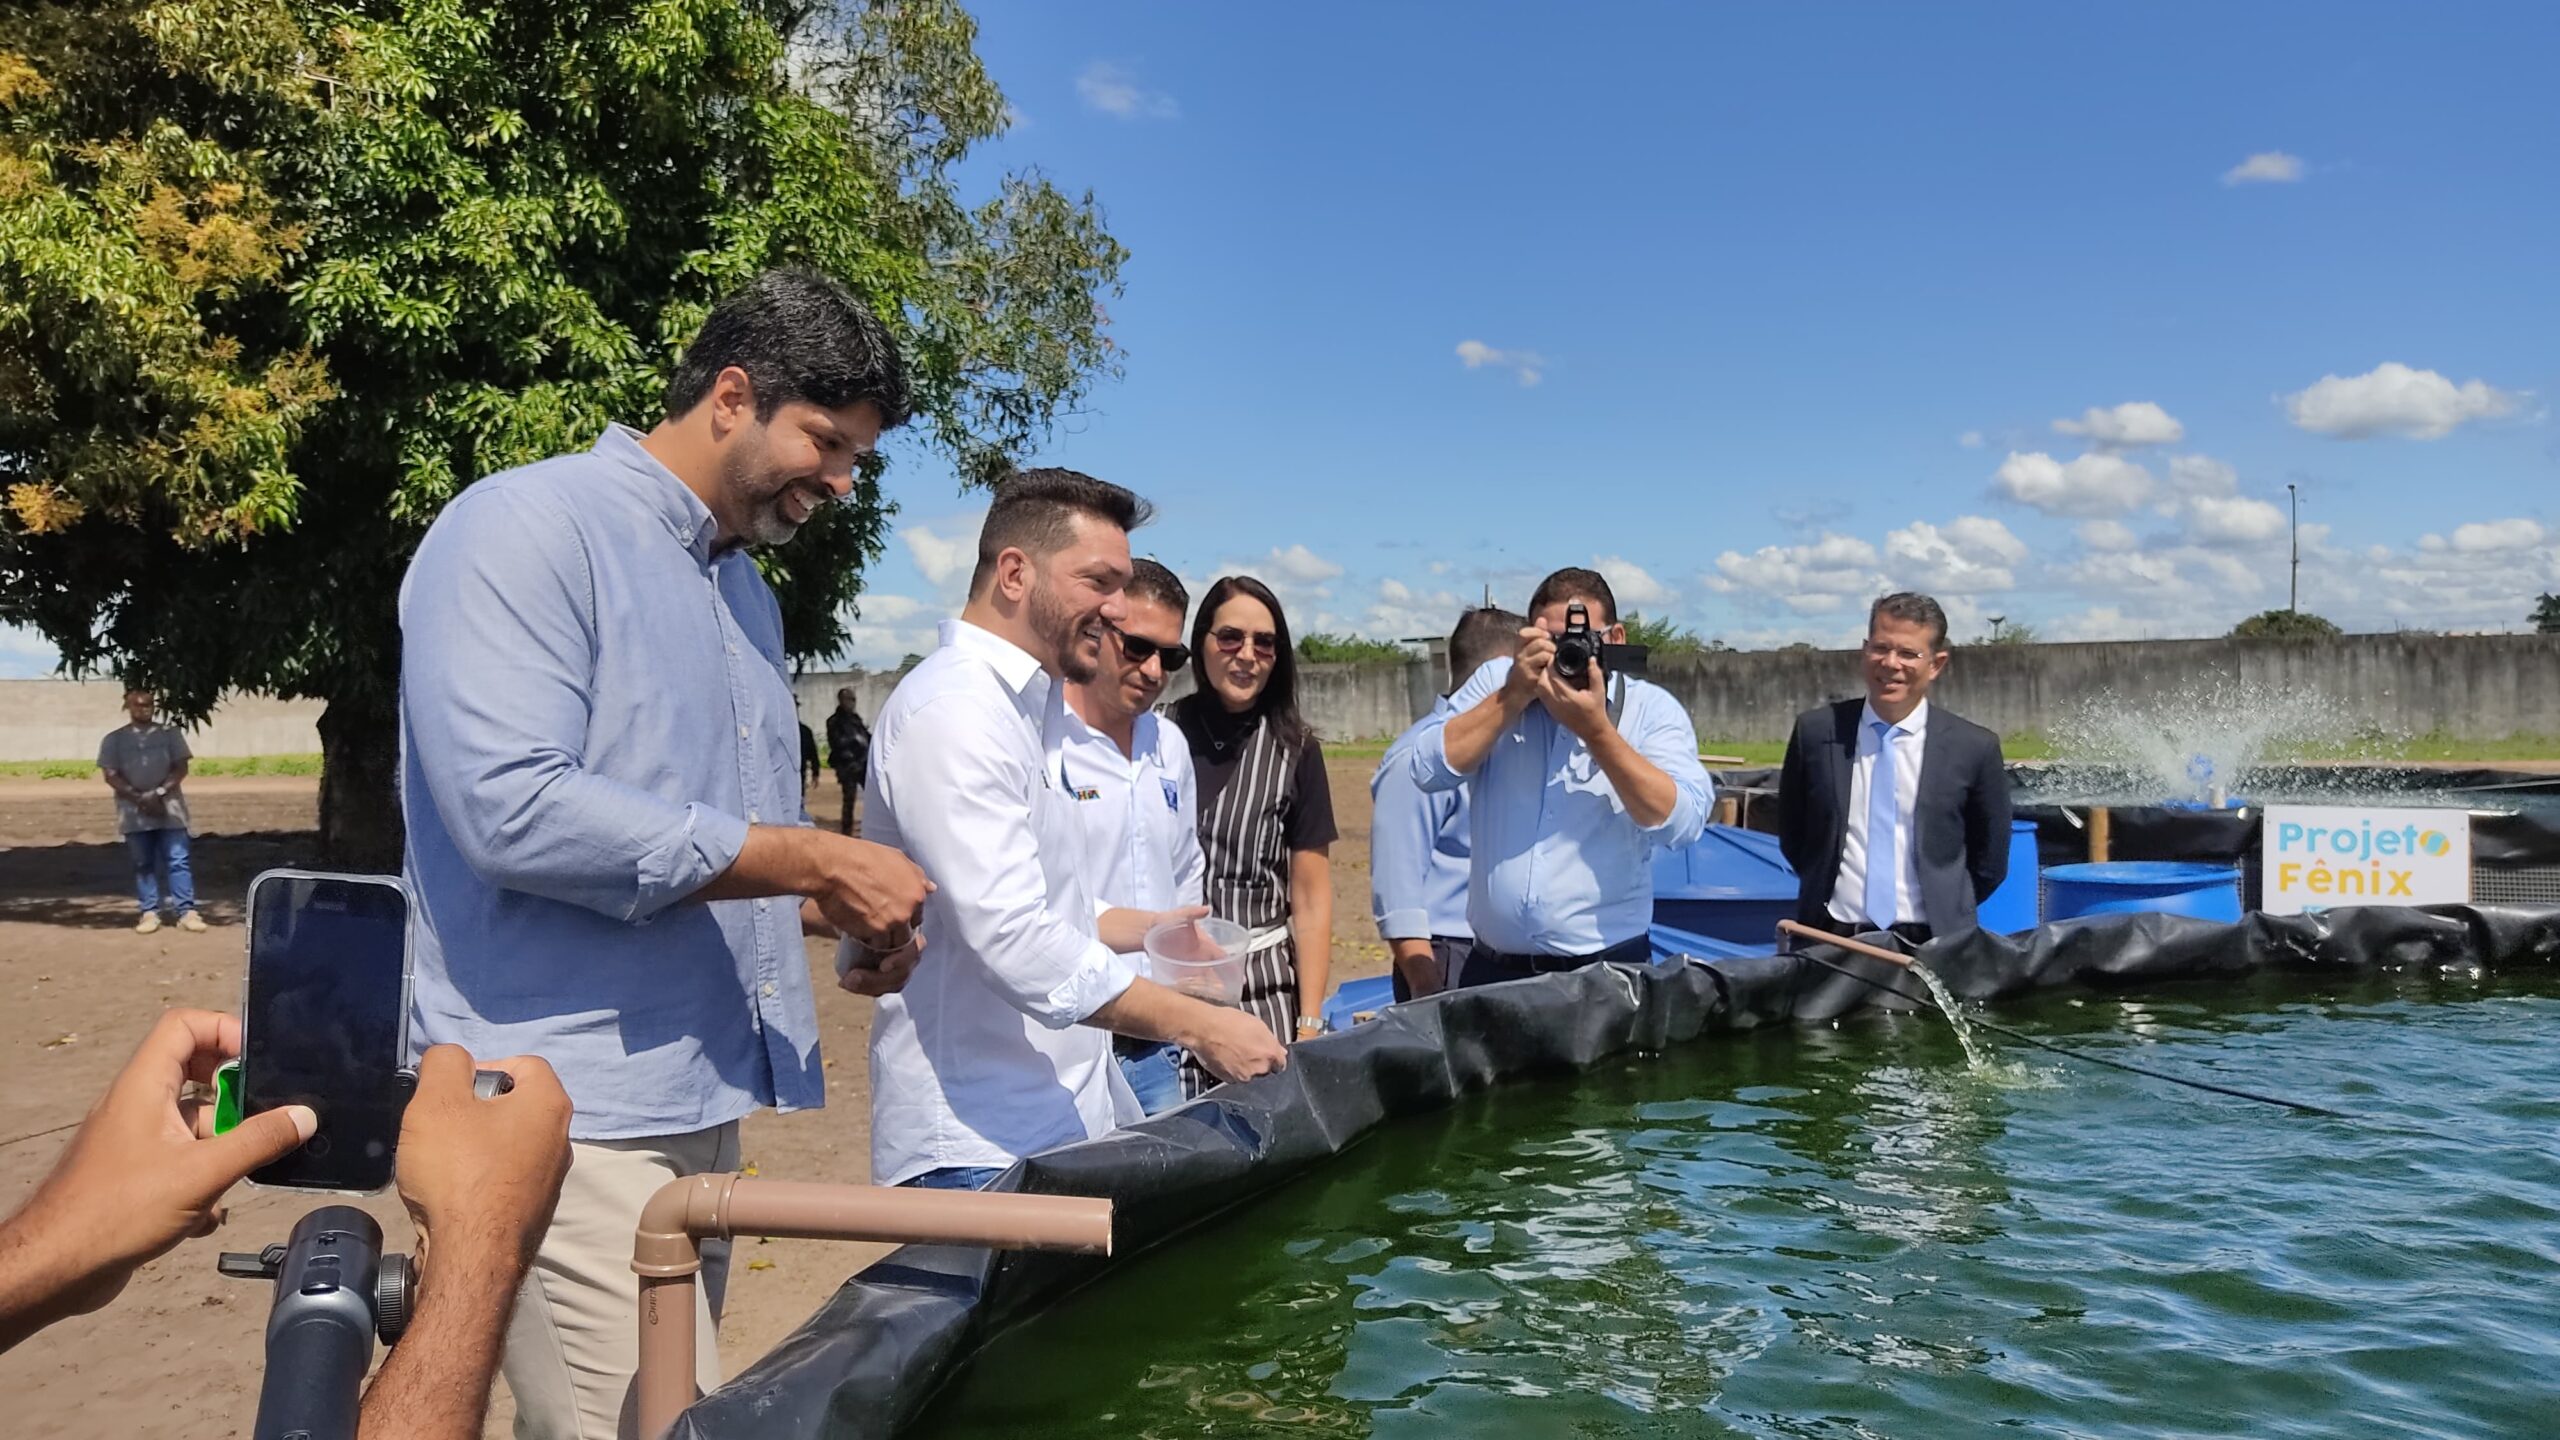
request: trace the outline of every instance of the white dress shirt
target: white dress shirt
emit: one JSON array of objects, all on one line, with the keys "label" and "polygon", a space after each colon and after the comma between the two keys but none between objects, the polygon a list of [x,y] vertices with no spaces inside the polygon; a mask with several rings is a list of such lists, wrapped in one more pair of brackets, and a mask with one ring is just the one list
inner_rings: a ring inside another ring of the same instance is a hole
[{"label": "white dress shirt", "polygon": [[1834,918],[1847,923],[1866,923],[1880,929],[1895,923],[1929,923],[1922,902],[1916,862],[1917,839],[1914,824],[1929,710],[1924,698],[1902,722],[1893,738],[1897,875],[1895,881],[1896,917],[1866,916],[1864,904],[1869,803],[1880,738],[1875,726],[1883,720],[1870,706],[1862,707],[1839,867],[1827,909]]},{"label": "white dress shirt", "polygon": [[959,620],[944,621],[938,649],[900,683],[878,716],[866,793],[865,836],[905,852],[937,887],[925,904],[923,958],[903,992],[880,999],[871,1035],[873,1181],[886,1186],[943,1167],[1007,1166],[1020,1157],[1106,1133],[1141,1113],[1115,1062],[1107,1032],[1078,1023],[1123,993],[1136,971],[1097,939],[1098,911],[1084,879],[1075,803],[1058,783],[1066,713],[1062,690],[1031,655],[988,631]]},{"label": "white dress shirt", "polygon": [[1070,707],[1063,717],[1062,784],[1072,799],[1081,834],[1084,876],[1098,910],[1120,907],[1152,911],[1204,904],[1205,862],[1197,827],[1198,786],[1186,739],[1176,724],[1150,711],[1136,716],[1132,754],[1123,754],[1114,738],[1086,724]]}]

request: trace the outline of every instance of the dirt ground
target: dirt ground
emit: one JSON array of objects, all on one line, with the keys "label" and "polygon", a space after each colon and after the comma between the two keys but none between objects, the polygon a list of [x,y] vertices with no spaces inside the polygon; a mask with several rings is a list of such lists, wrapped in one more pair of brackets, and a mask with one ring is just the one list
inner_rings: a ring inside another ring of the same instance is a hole
[{"label": "dirt ground", "polygon": [[[14,1210],[53,1162],[70,1131],[165,1006],[237,1009],[243,986],[242,896],[257,871],[313,860],[317,781],[298,777],[200,778],[187,786],[198,833],[193,863],[208,934],[133,934],[134,902],[110,798],[96,781],[0,780],[0,1072],[11,1100],[0,1120],[0,1211]],[[216,1254],[280,1241],[309,1200],[240,1187],[219,1236],[186,1244],[143,1270],[108,1310],[58,1326],[0,1358],[0,1394],[8,1398],[7,1434],[22,1440],[72,1434],[198,1440],[247,1435],[254,1416],[270,1287],[218,1277]],[[744,1155],[764,1176],[856,1182],[868,1179],[868,1093],[865,1059],[871,1003],[833,987],[828,949],[811,944],[831,1091],[826,1109],[786,1116],[759,1114],[744,1124]],[[780,1241],[738,1245],[720,1344],[730,1374],[762,1354],[883,1248]],[[1330,766],[1342,840],[1334,847],[1336,980],[1383,972],[1387,959],[1367,916],[1368,758],[1342,758]],[[366,1201],[396,1250],[415,1238],[395,1196]],[[830,780],[809,798],[813,814],[834,818],[841,798]],[[487,1433],[507,1435],[512,1410],[501,1384]]]}]

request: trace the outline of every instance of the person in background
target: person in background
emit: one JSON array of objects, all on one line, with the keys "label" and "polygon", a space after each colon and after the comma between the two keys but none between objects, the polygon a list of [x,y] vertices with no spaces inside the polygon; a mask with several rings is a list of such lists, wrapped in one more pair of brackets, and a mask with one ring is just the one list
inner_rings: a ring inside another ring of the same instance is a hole
[{"label": "person in background", "polygon": [[[1178,578],[1160,562],[1139,558],[1123,595],[1124,618],[1104,636],[1099,675],[1067,686],[1061,759],[1061,783],[1072,798],[1082,837],[1085,878],[1099,907],[1168,912],[1203,905],[1205,865],[1197,831],[1197,780],[1181,730],[1153,710],[1171,676],[1185,667],[1191,654],[1181,640],[1190,599]],[[1115,1036],[1114,1049],[1123,1073],[1147,1114],[1161,1113],[1182,1101],[1178,1049],[1163,1042]]]},{"label": "person in background", "polygon": [[[879,1002],[871,1032],[873,1183],[954,1189],[981,1189],[1022,1157],[1105,1133],[1143,1114],[1113,1057],[1112,1034],[1177,1042],[1222,1079],[1245,1080],[1286,1066],[1288,1053],[1254,1018],[1142,978],[1125,958],[1152,926],[1203,912],[1113,909],[1097,904],[1086,881],[1083,838],[1066,781],[1064,686],[1097,680],[1111,629],[1129,622],[1121,593],[1133,574],[1126,532],[1144,522],[1147,507],[1127,490],[1072,470],[1029,469],[1000,484],[981,530],[968,603],[959,618],[942,622],[939,647],[903,678],[880,713],[866,796],[865,828],[919,860],[939,881],[924,910],[932,948],[920,965],[913,951],[879,960],[881,971],[908,970],[911,980]],[[840,958],[842,984],[868,974],[862,956]]]},{"label": "person in background", "polygon": [[817,739],[811,728],[802,720],[797,725],[800,747],[800,772],[807,786],[813,787],[819,783],[822,775],[822,758]]},{"label": "person in background", "polygon": [[[1191,642],[1202,668],[1199,688],[1172,707],[1200,778],[1199,829],[1206,867],[1206,901],[1214,915],[1245,926],[1251,934],[1242,1004],[1285,1042],[1321,1032],[1321,1009],[1328,993],[1333,899],[1328,849],[1338,835],[1320,743],[1298,709],[1295,653],[1280,602],[1266,584],[1250,576],[1229,576],[1211,586],[1194,619]],[[1200,1094],[1212,1078],[1193,1058],[1185,1058],[1185,1094]]]},{"label": "person in background", "polygon": [[866,780],[872,735],[858,711],[856,690],[848,685],[837,692],[838,707],[826,718],[827,760],[834,773],[842,795],[841,833],[848,836],[856,835],[857,805]]},{"label": "person in background", "polygon": [[[457,1046],[428,1050],[402,1121],[396,1168],[397,1187],[423,1239],[415,1250],[421,1278],[415,1315],[364,1395],[359,1440],[478,1440],[498,1363],[500,1336],[569,1167],[569,1100],[549,1066],[536,1056],[490,1062],[514,1080],[510,1093],[485,1101],[474,1095],[475,1061]],[[20,1210],[0,1224],[0,1352],[53,1323],[107,1307],[139,1268],[188,1238],[210,1235],[223,1223],[222,1197],[250,1172],[291,1152],[310,1136],[318,1119],[307,1106],[284,1106],[248,1117],[226,1135],[211,1135],[212,1104],[200,1094],[220,1065],[240,1054],[242,1032],[236,1017],[175,1009],[163,1014]]]},{"label": "person in background", "polygon": [[1609,582],[1595,571],[1570,567],[1548,576],[1533,594],[1518,654],[1485,663],[1413,740],[1413,763],[1420,788],[1436,793],[1469,786],[1472,838],[1468,917],[1475,938],[1455,983],[1470,987],[1603,962],[1649,964],[1653,850],[1685,847],[1703,835],[1713,794],[1688,714],[1669,693],[1639,678],[1612,675],[1594,658],[1578,683],[1556,670],[1556,639],[1567,631],[1572,604],[1582,603],[1598,639],[1622,644],[1624,635]]},{"label": "person in background", "polygon": [[1467,919],[1471,839],[1467,787],[1428,793],[1420,788],[1412,759],[1413,746],[1427,724],[1450,714],[1448,694],[1463,686],[1486,661],[1516,654],[1525,617],[1490,606],[1466,611],[1449,639],[1450,688],[1429,713],[1390,744],[1372,780],[1371,888],[1373,916],[1392,955],[1393,996],[1399,1002],[1444,990],[1473,942]]},{"label": "person in background", "polygon": [[139,908],[138,933],[151,934],[162,928],[162,875],[166,877],[166,903],[175,910],[178,929],[199,934],[208,928],[197,911],[191,867],[190,818],[182,788],[192,756],[182,732],[157,721],[155,696],[148,689],[132,688],[123,695],[129,723],[107,734],[101,742],[97,764],[116,799],[119,829],[133,864]]},{"label": "person in background", "polygon": [[1817,707],[1799,716],[1781,766],[1779,804],[1780,847],[1799,875],[1798,922],[1843,935],[1886,930],[1914,944],[1975,927],[1977,908],[2006,878],[2013,804],[1998,735],[1929,702],[1929,691],[1950,664],[1946,616],[1936,600],[1905,591],[1874,602],[1861,662],[1866,696]]},{"label": "person in background", "polygon": [[[629,1248],[642,1205],[669,1179],[738,1167],[740,1118],[757,1109],[821,1106],[825,1080],[802,932],[849,933],[863,943],[907,946],[930,883],[896,851],[814,828],[806,818],[780,608],[750,548],[785,543],[832,498],[850,494],[858,461],[908,412],[908,390],[892,340],[870,307],[817,272],[789,269],[764,274],[714,307],[670,376],[660,421],[645,434],[613,424],[590,449],[478,480],[444,508],[421,543],[400,591],[402,782],[415,973],[411,1032],[417,1044],[459,1043],[477,1053],[542,1053],[576,1101],[574,1166],[512,1321],[504,1363],[522,1437],[609,1437],[628,1424],[639,1325]],[[716,1328],[731,1246],[707,1241],[697,1297],[697,1378],[707,1391],[718,1383]]]}]

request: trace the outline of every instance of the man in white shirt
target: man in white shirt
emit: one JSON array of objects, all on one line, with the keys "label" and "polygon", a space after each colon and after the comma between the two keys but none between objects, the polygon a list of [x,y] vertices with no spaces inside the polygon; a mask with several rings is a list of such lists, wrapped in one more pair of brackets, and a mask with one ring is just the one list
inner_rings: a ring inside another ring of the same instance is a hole
[{"label": "man in white shirt", "polygon": [[[1062,767],[1067,729],[1063,685],[1096,677],[1109,631],[1128,619],[1121,593],[1133,574],[1126,533],[1144,521],[1147,507],[1128,491],[1072,471],[1042,468],[1002,483],[982,529],[969,600],[960,619],[943,622],[940,647],[902,681],[876,720],[865,828],[937,878],[921,924],[929,945],[914,964],[902,988],[881,998],[871,1037],[874,1183],[979,1189],[1023,1156],[1105,1133],[1141,1113],[1111,1054],[1112,1033],[1180,1044],[1223,1080],[1244,1080],[1285,1067],[1287,1053],[1265,1027],[1241,1010],[1207,1004],[1141,978],[1125,958],[1154,923],[1199,912],[1101,909],[1084,875],[1081,835]],[[873,994],[889,985],[857,968],[846,986]]]},{"label": "man in white shirt", "polygon": [[1932,703],[1928,695],[1950,662],[1944,610],[1927,595],[1905,592],[1876,600],[1862,657],[1866,696],[1817,707],[1798,718],[1781,770],[1779,839],[1800,880],[1798,921],[1841,934],[1889,930],[1914,944],[1975,927],[1978,903],[1998,888],[2007,873],[2012,805],[1999,736]]},{"label": "man in white shirt", "polygon": [[[1062,772],[1083,835],[1086,878],[1098,907],[1158,911],[1202,906],[1206,865],[1197,830],[1198,788],[1185,737],[1175,723],[1153,711],[1170,677],[1188,664],[1189,650],[1181,641],[1190,598],[1178,578],[1158,561],[1140,558],[1122,598],[1126,614],[1101,645],[1102,672],[1088,682],[1067,684]],[[1113,1050],[1145,1113],[1155,1114],[1181,1103],[1178,1049],[1162,1042],[1116,1036]]]}]

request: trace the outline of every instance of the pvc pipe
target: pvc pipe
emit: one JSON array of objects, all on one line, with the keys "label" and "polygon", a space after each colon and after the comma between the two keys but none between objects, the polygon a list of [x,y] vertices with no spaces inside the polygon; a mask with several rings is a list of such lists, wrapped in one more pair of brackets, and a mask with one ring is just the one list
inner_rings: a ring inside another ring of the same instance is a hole
[{"label": "pvc pipe", "polygon": [[699,1240],[740,1235],[974,1245],[1000,1249],[1110,1254],[1112,1205],[1107,1199],[758,1180],[725,1173],[692,1176],[667,1183],[645,1204],[635,1234],[632,1268],[640,1278],[640,1334],[636,1390],[638,1434],[656,1440],[695,1399],[695,1277],[700,1269]]},{"label": "pvc pipe", "polygon": [[1889,962],[1908,968],[1914,963],[1912,958],[1850,938],[1819,930],[1791,920],[1777,922],[1781,937],[1794,936],[1843,949],[1852,953]]}]

